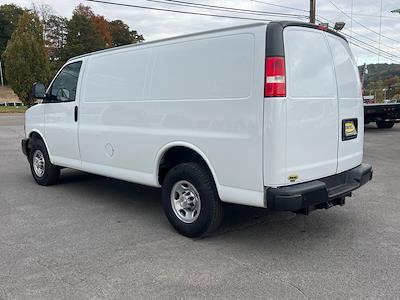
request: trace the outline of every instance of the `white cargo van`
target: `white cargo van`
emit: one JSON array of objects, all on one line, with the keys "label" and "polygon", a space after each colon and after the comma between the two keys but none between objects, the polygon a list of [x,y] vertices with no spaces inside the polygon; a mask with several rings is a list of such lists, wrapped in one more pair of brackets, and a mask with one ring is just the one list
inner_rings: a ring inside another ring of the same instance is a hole
[{"label": "white cargo van", "polygon": [[187,236],[202,236],[219,226],[222,214],[221,201],[265,208],[306,213],[314,209],[342,205],[351,192],[372,178],[372,167],[362,163],[363,151],[363,105],[358,70],[345,38],[336,32],[310,24],[294,22],[271,22],[234,27],[101,51],[70,59],[57,74],[46,90],[43,84],[34,84],[34,97],[43,99],[43,103],[30,108],[26,113],[26,136],[22,143],[22,147],[29,160],[33,177],[41,186],[57,183],[61,166],[155,187],[162,187],[163,206],[170,222],[179,232]]}]

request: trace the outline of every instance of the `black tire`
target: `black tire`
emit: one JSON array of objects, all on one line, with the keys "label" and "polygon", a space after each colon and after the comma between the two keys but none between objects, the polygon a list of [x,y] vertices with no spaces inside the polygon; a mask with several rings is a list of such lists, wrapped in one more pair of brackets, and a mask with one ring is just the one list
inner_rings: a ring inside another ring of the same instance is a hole
[{"label": "black tire", "polygon": [[[201,164],[189,162],[191,163],[183,163],[174,167],[167,173],[162,186],[162,200],[165,213],[172,226],[181,234],[188,237],[198,237],[206,235],[216,230],[219,226],[221,222],[223,213],[221,201],[220,201],[214,181],[208,169]],[[186,181],[195,187],[199,195],[201,206],[197,219],[191,223],[186,223],[181,220],[173,210],[171,196],[172,188],[180,181]]]},{"label": "black tire", "polygon": [[378,128],[386,129],[391,128],[394,126],[395,122],[387,121],[376,121],[376,124]]},{"label": "black tire", "polygon": [[[31,172],[33,177],[38,184],[44,186],[56,184],[58,182],[60,174],[60,167],[56,166],[51,163],[49,157],[46,147],[44,143],[41,139],[33,139],[30,144],[29,160]],[[42,154],[44,159],[44,171],[40,177],[35,170],[33,161],[34,159],[35,153]]]}]

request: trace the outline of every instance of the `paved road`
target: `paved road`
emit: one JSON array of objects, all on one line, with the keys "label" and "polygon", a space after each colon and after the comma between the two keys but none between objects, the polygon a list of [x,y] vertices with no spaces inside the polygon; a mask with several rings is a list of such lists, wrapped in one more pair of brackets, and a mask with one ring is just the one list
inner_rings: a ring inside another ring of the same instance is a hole
[{"label": "paved road", "polygon": [[387,130],[379,130],[371,126],[366,129],[365,161],[374,165],[374,180],[355,193],[345,206],[314,212],[307,217],[286,213],[270,213],[265,210],[234,206],[227,207],[226,219],[220,231],[212,237],[195,240],[182,237],[172,230],[163,214],[160,202],[160,192],[155,189],[70,170],[63,170],[60,185],[50,187],[40,187],[34,183],[29,172],[27,162],[21,153],[19,145],[23,130],[20,119],[0,114],[0,299],[67,299],[176,298],[287,298],[296,299],[398,298],[400,294],[400,126]]}]

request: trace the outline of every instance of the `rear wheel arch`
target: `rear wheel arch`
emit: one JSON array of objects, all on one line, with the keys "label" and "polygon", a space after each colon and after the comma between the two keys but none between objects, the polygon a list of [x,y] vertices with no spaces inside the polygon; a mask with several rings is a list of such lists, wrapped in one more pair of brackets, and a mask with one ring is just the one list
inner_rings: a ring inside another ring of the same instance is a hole
[{"label": "rear wheel arch", "polygon": [[160,184],[161,186],[167,172],[175,166],[181,163],[192,162],[200,163],[206,167],[210,173],[218,190],[219,184],[216,176],[215,171],[211,166],[210,162],[206,156],[200,149],[195,146],[188,143],[183,142],[181,143],[175,143],[167,145],[160,150],[157,157],[156,172],[156,179],[158,184]]}]

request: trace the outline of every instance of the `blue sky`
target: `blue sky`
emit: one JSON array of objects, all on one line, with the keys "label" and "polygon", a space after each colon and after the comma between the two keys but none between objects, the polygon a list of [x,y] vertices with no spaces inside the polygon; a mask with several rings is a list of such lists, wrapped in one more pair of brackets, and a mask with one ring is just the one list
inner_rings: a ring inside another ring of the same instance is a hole
[{"label": "blue sky", "polygon": [[[15,0],[10,1],[0,0],[0,4],[13,3],[25,7],[32,7],[32,3],[39,4],[48,4],[53,8],[55,13],[69,18],[72,14],[73,8],[80,3],[90,6],[98,14],[104,15],[108,19],[121,19],[134,29],[143,34],[147,41],[167,37],[218,28],[249,23],[253,21],[198,16],[133,8],[120,7],[97,3],[87,2],[83,0]],[[380,27],[380,0],[317,0],[317,14],[320,19],[327,19],[331,21],[346,21],[345,32],[349,35],[353,32],[353,37],[372,46],[372,51],[378,52],[380,28],[382,33],[381,42],[382,55],[379,61],[390,63],[394,62],[382,56],[388,56],[396,59],[393,55],[397,56],[400,63],[400,14],[389,13],[392,9],[400,9],[400,0],[382,0],[382,23]],[[299,14],[308,14],[304,10],[308,10],[309,0],[186,0],[182,1],[238,8],[275,12]],[[269,17],[231,13],[156,3],[143,0],[111,0],[117,2],[138,5],[181,10],[255,18],[282,19],[282,17]],[[367,63],[378,63],[378,55],[352,45],[352,49],[358,64]],[[285,6],[301,10],[291,10],[261,3],[263,2]],[[350,16],[353,5],[353,22],[352,27],[350,19],[346,14]],[[359,40],[355,42],[365,47]]]}]

